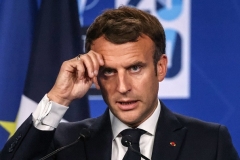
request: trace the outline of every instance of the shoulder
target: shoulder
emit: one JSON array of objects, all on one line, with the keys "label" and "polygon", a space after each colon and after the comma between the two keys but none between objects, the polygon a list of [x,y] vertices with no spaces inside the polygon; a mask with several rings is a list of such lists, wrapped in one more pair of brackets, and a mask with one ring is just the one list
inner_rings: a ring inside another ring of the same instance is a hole
[{"label": "shoulder", "polygon": [[73,122],[68,122],[60,123],[56,130],[54,137],[56,139],[61,141],[62,140],[73,140],[77,138],[83,130],[85,128],[89,130],[92,138],[95,134],[100,133],[103,128],[106,129],[106,127],[110,127],[111,128],[108,109],[106,109],[106,110],[101,116],[94,118],[90,118],[79,121]]},{"label": "shoulder", "polygon": [[187,142],[187,144],[192,144],[188,146],[190,146],[193,148],[198,148],[201,146],[206,149],[208,148],[213,152],[215,147],[216,154],[217,152],[217,157],[221,159],[239,159],[238,154],[234,146],[233,145],[231,137],[229,132],[226,126],[216,123],[209,122],[203,121],[199,119],[186,116],[174,113],[179,122],[185,127],[187,128],[187,134],[185,138],[185,142]]},{"label": "shoulder", "polygon": [[218,129],[222,127],[222,125],[217,123],[204,121],[199,119],[183,115],[176,113],[174,113],[174,114],[180,123],[184,125],[184,126],[188,128],[199,129],[197,128],[202,129]]},{"label": "shoulder", "polygon": [[209,130],[213,131],[213,130],[217,131],[222,125],[215,123],[211,122],[207,122],[199,119],[187,116],[177,113],[173,112],[170,110],[161,102],[161,110],[160,117],[162,117],[162,118],[167,125],[176,125],[177,127],[172,128],[174,129],[178,129],[183,127],[187,129],[189,133],[189,131],[197,132],[196,131],[206,132]]},{"label": "shoulder", "polygon": [[56,132],[62,132],[60,133],[69,132],[67,133],[74,132],[79,132],[84,128],[88,128],[93,124],[95,123],[98,118],[87,118],[89,119],[80,120],[82,121],[70,122],[61,122],[58,127],[57,126]]},{"label": "shoulder", "polygon": [[58,141],[62,141],[62,143],[67,143],[67,142],[76,140],[80,135],[84,128],[88,128],[96,122],[98,118],[89,118],[80,121],[72,122],[61,122],[57,128],[54,137],[54,139]]},{"label": "shoulder", "polygon": [[217,138],[218,137],[220,133],[224,132],[228,132],[227,128],[224,125],[212,122],[209,122],[201,120],[196,118],[190,117],[183,115],[175,113],[174,113],[178,120],[182,125],[188,129],[188,132],[193,133],[195,135],[199,135],[200,137],[208,135],[208,136]]},{"label": "shoulder", "polygon": [[[190,117],[183,115],[175,113],[174,113],[179,122],[185,127],[187,128],[188,132],[188,137],[190,137],[201,140],[202,139],[208,139],[216,142],[224,138],[225,137],[230,137],[228,130],[224,125],[216,123],[211,122],[207,122],[196,118]],[[230,140],[232,138],[228,139]]]}]

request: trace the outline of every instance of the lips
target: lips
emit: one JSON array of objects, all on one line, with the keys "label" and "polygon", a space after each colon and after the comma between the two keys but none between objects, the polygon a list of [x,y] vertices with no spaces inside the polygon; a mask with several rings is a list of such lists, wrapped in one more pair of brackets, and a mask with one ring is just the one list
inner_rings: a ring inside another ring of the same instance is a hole
[{"label": "lips", "polygon": [[120,109],[124,111],[131,110],[135,109],[137,106],[138,101],[136,100],[126,100],[128,101],[124,100],[126,101],[117,101],[117,104]]}]

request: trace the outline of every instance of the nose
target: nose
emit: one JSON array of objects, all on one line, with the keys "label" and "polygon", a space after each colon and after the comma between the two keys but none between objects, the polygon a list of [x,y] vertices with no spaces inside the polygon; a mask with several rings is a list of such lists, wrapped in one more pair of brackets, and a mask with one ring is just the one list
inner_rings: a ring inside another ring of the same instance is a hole
[{"label": "nose", "polygon": [[127,75],[126,73],[121,73],[123,74],[118,74],[118,79],[117,86],[118,84],[117,88],[118,92],[122,93],[120,94],[125,94],[131,90],[131,84],[130,80]]}]

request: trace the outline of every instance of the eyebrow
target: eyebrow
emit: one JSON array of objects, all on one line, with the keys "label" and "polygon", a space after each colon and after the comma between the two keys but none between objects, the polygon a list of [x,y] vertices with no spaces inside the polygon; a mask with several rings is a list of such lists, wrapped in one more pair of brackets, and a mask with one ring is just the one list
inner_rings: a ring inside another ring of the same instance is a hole
[{"label": "eyebrow", "polygon": [[144,66],[147,64],[141,61],[137,61],[133,63],[128,66],[124,67],[126,68],[130,68],[130,67],[139,65]]},{"label": "eyebrow", "polygon": [[[138,61],[134,62],[124,67],[126,69],[128,69],[132,67],[133,66],[140,66],[138,65],[142,66],[146,66],[146,63],[145,63],[141,61]],[[101,71],[106,70],[115,70],[117,69],[109,66],[101,66],[99,70]]]},{"label": "eyebrow", "polygon": [[111,67],[105,66],[100,66],[99,71],[108,70],[116,70],[116,69]]}]

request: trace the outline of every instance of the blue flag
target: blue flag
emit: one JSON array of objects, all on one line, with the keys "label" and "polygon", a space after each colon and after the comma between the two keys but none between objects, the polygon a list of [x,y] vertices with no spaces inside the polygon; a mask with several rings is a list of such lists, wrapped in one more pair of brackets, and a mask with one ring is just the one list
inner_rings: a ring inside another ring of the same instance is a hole
[{"label": "blue flag", "polygon": [[[26,117],[30,114],[25,115],[27,111],[31,111],[35,109],[31,106],[37,106],[37,104],[42,98],[51,89],[54,84],[62,63],[66,60],[72,59],[82,52],[81,28],[80,26],[77,1],[75,0],[67,1],[69,0],[42,0],[36,25],[30,60],[28,70],[24,91],[24,95],[21,103],[21,107],[19,113],[19,117]],[[89,117],[88,97],[86,96],[81,99],[73,101],[70,105],[70,109],[66,113],[63,118],[68,121],[75,121],[84,119]],[[23,120],[19,118],[19,121],[22,122]]]},{"label": "blue flag", "polygon": [[33,31],[33,28],[37,11],[37,2],[33,0],[23,0],[19,1],[9,0],[1,0],[0,3],[0,105],[0,150],[4,144],[11,135],[15,132],[16,120],[20,102],[22,93],[24,88],[24,83],[30,54]]}]

